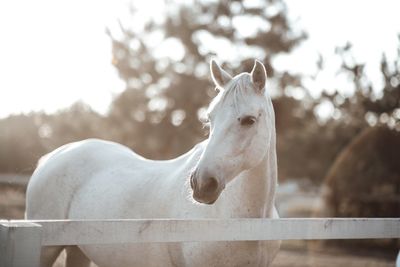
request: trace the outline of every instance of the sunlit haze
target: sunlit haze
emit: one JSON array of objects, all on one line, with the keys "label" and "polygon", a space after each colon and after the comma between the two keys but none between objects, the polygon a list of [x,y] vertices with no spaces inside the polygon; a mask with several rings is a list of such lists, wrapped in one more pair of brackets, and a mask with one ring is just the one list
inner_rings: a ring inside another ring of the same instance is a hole
[{"label": "sunlit haze", "polygon": [[[83,1],[17,0],[0,2],[0,31],[1,35],[0,50],[0,118],[15,113],[43,110],[49,113],[64,108],[79,100],[89,104],[97,111],[105,113],[114,95],[122,91],[125,87],[111,63],[111,41],[105,31],[106,27],[114,28],[119,18],[127,15],[128,1]],[[397,35],[400,31],[398,20],[399,1],[356,1],[334,0],[326,1],[308,0],[304,1],[286,0],[289,10],[289,17],[298,29],[304,29],[310,37],[291,55],[277,58],[274,62],[274,67],[312,75],[316,70],[316,62],[320,52],[327,60],[327,69],[314,80],[305,81],[314,94],[319,94],[321,87],[330,90],[339,87],[346,88],[348,82],[345,78],[335,76],[339,62],[333,57],[335,45],[343,45],[348,41],[354,44],[355,57],[360,62],[367,62],[367,73],[378,89],[380,81],[378,66],[382,53],[386,53],[390,59],[396,54]],[[137,1],[140,16],[135,20],[139,21],[149,17],[158,18],[162,15],[162,1]],[[178,53],[175,58],[180,59]]]}]

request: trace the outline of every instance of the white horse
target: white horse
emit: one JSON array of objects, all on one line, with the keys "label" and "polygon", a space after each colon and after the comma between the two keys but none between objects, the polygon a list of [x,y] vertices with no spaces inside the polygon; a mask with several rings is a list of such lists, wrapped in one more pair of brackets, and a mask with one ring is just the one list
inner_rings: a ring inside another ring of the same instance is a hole
[{"label": "white horse", "polygon": [[[107,219],[142,218],[277,218],[274,201],[277,178],[275,120],[272,102],[265,89],[266,73],[264,65],[257,60],[251,73],[243,73],[233,77],[220,68],[214,60],[210,65],[213,80],[220,91],[209,107],[210,134],[208,139],[196,145],[192,150],[174,160],[158,161],[148,160],[136,154],[126,147],[115,143],[93,139],[64,145],[41,159],[29,183],[27,191],[27,219]],[[269,266],[279,248],[279,241],[248,241],[242,242],[210,242],[96,245],[42,247],[41,266],[51,266],[61,251],[66,248],[67,253],[66,266],[88,266],[91,260],[99,266],[199,266]]]}]

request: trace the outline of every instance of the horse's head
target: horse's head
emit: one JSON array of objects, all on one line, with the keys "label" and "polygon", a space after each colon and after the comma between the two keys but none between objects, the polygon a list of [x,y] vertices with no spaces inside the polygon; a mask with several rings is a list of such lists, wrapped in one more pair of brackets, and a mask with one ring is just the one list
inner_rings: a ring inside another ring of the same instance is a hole
[{"label": "horse's head", "polygon": [[267,76],[264,65],[256,60],[251,73],[241,73],[233,78],[212,60],[210,66],[213,81],[219,90],[219,94],[212,102],[208,110],[208,118],[210,125],[210,133],[208,141],[199,161],[190,178],[190,183],[193,190],[193,197],[196,201],[207,204],[212,204],[216,201],[226,185],[241,173],[260,164],[266,155],[270,139],[273,131],[274,115],[270,98],[266,95],[265,86]]}]

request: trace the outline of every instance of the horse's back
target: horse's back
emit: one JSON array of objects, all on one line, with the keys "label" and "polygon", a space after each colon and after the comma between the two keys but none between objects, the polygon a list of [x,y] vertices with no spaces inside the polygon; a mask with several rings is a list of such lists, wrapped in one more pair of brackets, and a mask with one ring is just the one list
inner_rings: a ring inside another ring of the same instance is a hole
[{"label": "horse's back", "polygon": [[86,183],[98,175],[99,173],[107,171],[111,167],[117,167],[116,160],[120,166],[126,165],[141,161],[141,158],[126,147],[116,143],[95,139],[90,139],[68,144],[61,147],[46,155],[40,160],[37,168],[30,179],[27,190],[26,211],[27,218],[32,219],[66,219],[67,215],[72,199],[78,190]]}]

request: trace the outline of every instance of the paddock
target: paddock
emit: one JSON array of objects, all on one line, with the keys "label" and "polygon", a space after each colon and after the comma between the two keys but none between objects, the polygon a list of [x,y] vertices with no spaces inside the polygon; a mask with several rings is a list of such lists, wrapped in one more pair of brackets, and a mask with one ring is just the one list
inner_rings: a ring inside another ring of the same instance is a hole
[{"label": "paddock", "polygon": [[312,240],[335,239],[369,239],[400,238],[400,218],[301,218],[279,219],[243,219],[202,219],[198,220],[162,219],[97,220],[42,220],[38,221],[18,220],[8,220],[0,221],[0,267],[38,267],[41,246],[62,245],[74,245],[97,244],[97,245],[152,242],[197,242],[275,240]]}]

